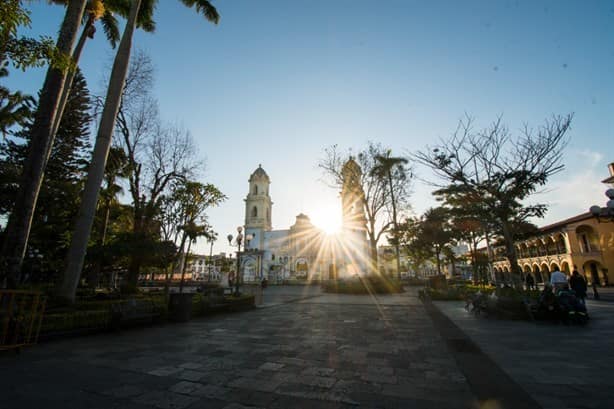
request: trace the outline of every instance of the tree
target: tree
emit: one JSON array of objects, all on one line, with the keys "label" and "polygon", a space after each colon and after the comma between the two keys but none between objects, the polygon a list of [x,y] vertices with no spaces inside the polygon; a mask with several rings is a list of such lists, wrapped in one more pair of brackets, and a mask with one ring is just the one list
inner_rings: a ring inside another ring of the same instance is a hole
[{"label": "tree", "polygon": [[[89,153],[89,128],[91,121],[91,99],[84,76],[78,71],[67,105],[66,112],[62,119],[57,134],[57,142],[52,148],[43,185],[39,194],[41,200],[34,214],[28,248],[31,250],[36,249],[37,253],[44,257],[47,276],[51,277],[61,270],[69,240],[70,226],[76,214],[75,206],[67,206],[68,203],[78,203],[86,166],[86,158]],[[18,188],[20,174],[27,157],[27,143],[30,135],[29,130],[30,123],[13,137],[9,138],[3,144],[0,173],[3,182],[0,188],[1,203],[0,214],[6,215],[13,209]]]},{"label": "tree", "polygon": [[[5,234],[0,263],[7,270],[7,285],[12,287],[18,281],[25,253],[33,217],[45,169],[53,143],[52,129],[56,117],[58,105],[65,83],[68,67],[51,64],[48,69],[40,95],[39,104],[31,130],[28,159],[25,163],[19,191],[14,209],[11,213]],[[57,51],[61,56],[69,56],[76,40],[76,34],[84,12],[86,0],[71,0],[67,7],[56,45]]]},{"label": "tree", "polygon": [[[102,24],[102,26],[108,40],[114,49],[119,39],[119,29],[117,20],[113,14],[116,12],[126,18],[129,14],[130,8],[130,2],[126,0],[89,0],[86,7],[86,13],[87,17],[84,24],[81,35],[73,52],[72,57],[75,68],[79,63],[82,51],[88,38],[93,38],[96,31],[95,24],[99,20]],[[75,69],[71,68],[68,73],[66,81],[58,107],[58,112],[52,128],[53,135],[56,131],[65,108],[67,98],[74,79]],[[148,32],[154,32],[155,25],[151,19],[151,15],[147,13],[139,13],[137,20],[137,26]],[[51,0],[55,3],[66,5],[67,0]]]},{"label": "tree", "polygon": [[407,217],[399,226],[398,234],[399,244],[408,257],[408,261],[412,268],[417,274],[421,271],[424,264],[426,262],[431,258],[431,248],[420,237],[421,232],[420,227],[420,219],[415,217]]},{"label": "tree", "polygon": [[[32,110],[34,103],[34,98],[28,95],[25,95],[18,91],[12,92],[6,87],[0,85],[0,132],[4,138],[11,133],[11,128],[17,125],[24,126],[28,120],[32,115]],[[8,71],[6,67],[0,67],[0,78],[8,76]]]},{"label": "tree", "polygon": [[[141,0],[132,0],[130,12],[118,49],[109,81],[109,85],[97,137],[81,207],[69,256],[64,282],[60,291],[60,296],[72,302],[81,272],[86,251],[86,241],[91,231],[99,190],[101,185],[108,153],[111,145],[112,137],[130,60],[133,33],[136,27],[138,13],[141,8]],[[186,6],[193,7],[204,15],[206,19],[215,23],[219,22],[219,16],[216,9],[207,0],[181,0]],[[143,1],[144,6],[140,13],[153,14],[155,0]]]},{"label": "tree", "polygon": [[420,163],[432,169],[441,182],[435,184],[439,189],[439,194],[451,196],[455,203],[479,203],[480,214],[475,214],[476,217],[485,217],[492,221],[504,240],[508,260],[515,278],[521,277],[514,245],[514,227],[532,217],[543,217],[547,207],[543,204],[525,204],[525,200],[545,185],[549,177],[561,171],[564,167],[562,160],[562,153],[567,141],[565,137],[572,120],[572,114],[564,117],[556,116],[546,121],[544,125],[536,130],[525,126],[517,137],[513,137],[500,118],[488,128],[478,132],[473,131],[473,121],[470,117],[460,121],[457,129],[449,139],[443,140],[433,148],[418,152],[412,156]]},{"label": "tree", "polygon": [[0,67],[6,68],[10,62],[15,68],[25,69],[32,66],[40,66],[52,60],[56,51],[53,44],[52,40],[47,37],[42,37],[38,40],[18,35],[18,28],[21,26],[30,27],[31,23],[29,11],[23,8],[23,0],[5,0],[0,3],[0,50]]},{"label": "tree", "polygon": [[[377,265],[377,245],[381,237],[388,232],[394,224],[388,211],[390,207],[389,180],[381,177],[373,171],[378,165],[377,156],[385,156],[389,150],[379,144],[369,142],[366,148],[358,154],[356,159],[361,169],[360,183],[364,192],[363,204],[367,221],[367,234],[371,251],[371,262],[374,272]],[[334,145],[324,150],[324,156],[318,163],[329,183],[334,188],[341,189],[343,185],[343,166],[351,155],[340,152],[338,146]],[[407,178],[403,179],[398,177],[399,173],[393,172],[392,177],[393,190],[395,194],[397,211],[401,205],[406,205],[408,193],[407,184]]]},{"label": "tree", "polygon": [[164,203],[162,215],[162,229],[167,239],[172,237],[176,244],[179,252],[177,268],[182,272],[182,283],[180,289],[182,291],[184,274],[191,245],[198,237],[203,236],[211,239],[216,236],[207,222],[206,212],[210,207],[219,205],[227,197],[212,184],[204,184],[197,182],[184,180],[177,183],[171,193],[163,198]]},{"label": "tree", "polygon": [[88,276],[88,284],[94,288],[97,284],[101,275],[102,269],[109,255],[107,250],[107,240],[109,229],[112,207],[118,205],[117,196],[124,191],[118,180],[119,179],[126,178],[128,174],[127,159],[122,149],[117,147],[112,147],[110,151],[108,160],[106,165],[104,178],[105,186],[101,189],[99,203],[99,223],[97,248],[95,252],[97,256],[94,259],[93,265]]},{"label": "tree", "polygon": [[370,171],[376,177],[386,181],[388,184],[389,203],[392,210],[392,221],[394,229],[392,235],[396,253],[397,277],[400,281],[401,268],[400,267],[400,258],[398,234],[397,201],[395,197],[395,180],[396,182],[396,190],[405,189],[404,181],[408,180],[411,177],[405,166],[408,162],[407,158],[399,157],[392,157],[390,148],[384,155],[379,154],[374,157],[376,164]]},{"label": "tree", "polygon": [[430,251],[435,260],[437,267],[438,275],[442,275],[441,266],[441,257],[445,250],[454,240],[454,233],[451,227],[449,213],[445,208],[441,207],[433,208],[426,211],[420,220],[418,238]]}]

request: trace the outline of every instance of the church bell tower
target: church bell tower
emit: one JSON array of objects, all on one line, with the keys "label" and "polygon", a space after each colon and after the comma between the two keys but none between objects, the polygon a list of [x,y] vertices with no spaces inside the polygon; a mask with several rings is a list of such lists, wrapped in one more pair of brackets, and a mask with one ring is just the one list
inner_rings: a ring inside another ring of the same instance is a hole
[{"label": "church bell tower", "polygon": [[345,243],[344,247],[348,250],[344,252],[344,266],[342,266],[341,271],[349,275],[369,273],[370,258],[369,255],[369,248],[367,240],[367,222],[365,214],[364,201],[364,193],[361,183],[362,171],[360,167],[352,157],[344,164],[342,170],[343,183],[341,192],[342,208],[342,237]]},{"label": "church bell tower", "polygon": [[259,166],[251,175],[249,179],[249,191],[245,200],[245,230],[246,235],[250,233],[253,237],[249,244],[246,242],[246,248],[257,249],[262,249],[264,244],[264,232],[272,229],[271,213],[273,204],[269,195],[270,179],[260,164]]},{"label": "church bell tower", "polygon": [[346,232],[355,232],[366,233],[366,220],[364,206],[364,192],[360,182],[362,174],[361,168],[351,156],[350,158],[344,165],[342,169],[343,184],[341,193],[342,205],[342,210],[343,230]]}]

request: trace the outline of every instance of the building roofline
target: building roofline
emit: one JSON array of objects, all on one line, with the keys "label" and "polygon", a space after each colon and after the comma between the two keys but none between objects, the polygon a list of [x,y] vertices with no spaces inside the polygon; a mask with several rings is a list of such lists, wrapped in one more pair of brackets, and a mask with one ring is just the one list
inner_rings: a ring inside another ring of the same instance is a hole
[{"label": "building roofline", "polygon": [[538,228],[540,232],[544,232],[558,228],[573,223],[589,219],[594,217],[590,212],[586,212],[560,221]]}]

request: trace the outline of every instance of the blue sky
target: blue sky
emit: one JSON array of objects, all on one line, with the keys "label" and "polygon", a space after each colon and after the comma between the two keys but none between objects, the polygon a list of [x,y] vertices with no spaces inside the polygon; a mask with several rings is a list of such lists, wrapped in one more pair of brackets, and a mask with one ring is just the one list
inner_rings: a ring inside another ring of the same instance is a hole
[{"label": "blue sky", "polygon": [[[606,165],[614,159],[614,3],[609,1],[460,1],[260,0],[214,0],[221,15],[220,25],[212,26],[178,1],[161,0],[156,15],[156,34],[137,33],[134,45],[150,53],[156,66],[155,92],[163,119],[185,125],[192,133],[207,164],[205,180],[214,183],[230,198],[223,206],[210,212],[210,221],[223,238],[242,223],[248,175],[261,163],[272,179],[273,224],[276,229],[288,228],[300,211],[310,215],[315,223],[325,223],[327,213],[339,212],[337,193],[321,182],[317,162],[326,146],[335,143],[344,148],[360,149],[370,139],[391,147],[396,155],[411,152],[450,134],[464,113],[474,116],[479,127],[485,127],[500,114],[513,131],[526,123],[536,127],[553,114],[575,114],[564,159],[566,170],[552,179],[547,192],[534,198],[552,205],[543,225],[585,211],[591,204],[604,204]],[[82,68],[94,93],[103,88],[101,80],[113,54],[100,31],[84,52]],[[41,2],[32,2],[33,33],[56,34],[64,9]],[[23,74],[13,71],[8,85],[35,94],[42,83],[43,70],[32,69]],[[412,204],[418,214],[433,203],[428,186],[416,183]],[[223,240],[218,241],[213,251],[229,250]],[[427,169],[416,169],[421,177],[431,177]],[[199,242],[199,252],[209,248]]]}]

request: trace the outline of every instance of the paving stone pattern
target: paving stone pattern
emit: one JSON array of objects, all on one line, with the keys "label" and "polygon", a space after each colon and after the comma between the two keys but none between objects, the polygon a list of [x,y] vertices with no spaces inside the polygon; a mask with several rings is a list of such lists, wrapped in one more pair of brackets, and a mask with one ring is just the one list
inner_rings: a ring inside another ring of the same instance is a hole
[{"label": "paving stone pattern", "polygon": [[462,372],[419,301],[411,294],[375,298],[367,297],[317,295],[311,294],[300,301],[288,302],[270,302],[269,307],[243,313],[214,316],[185,323],[61,341],[38,346],[14,357],[0,357],[0,408],[227,408],[448,408],[475,408],[475,399]]},{"label": "paving stone pattern", "polygon": [[614,303],[589,300],[587,306],[591,319],[587,325],[582,327],[550,323],[533,323],[521,321],[507,321],[475,317],[464,310],[462,302],[435,302],[436,307],[444,313],[490,357],[545,409],[610,409],[614,407]]},{"label": "paving stone pattern", "polygon": [[168,325],[52,342],[26,350],[20,355],[0,355],[0,409],[28,408],[159,409],[318,408],[472,408],[487,409],[546,408],[611,408],[614,396],[614,378],[612,368],[614,361],[614,303],[589,301],[592,321],[584,328],[476,318],[465,310],[459,302],[438,302],[425,306],[417,300],[415,288],[404,294],[378,297],[322,294],[317,287],[271,287],[266,291],[262,308],[247,312],[200,318],[184,324]]}]

